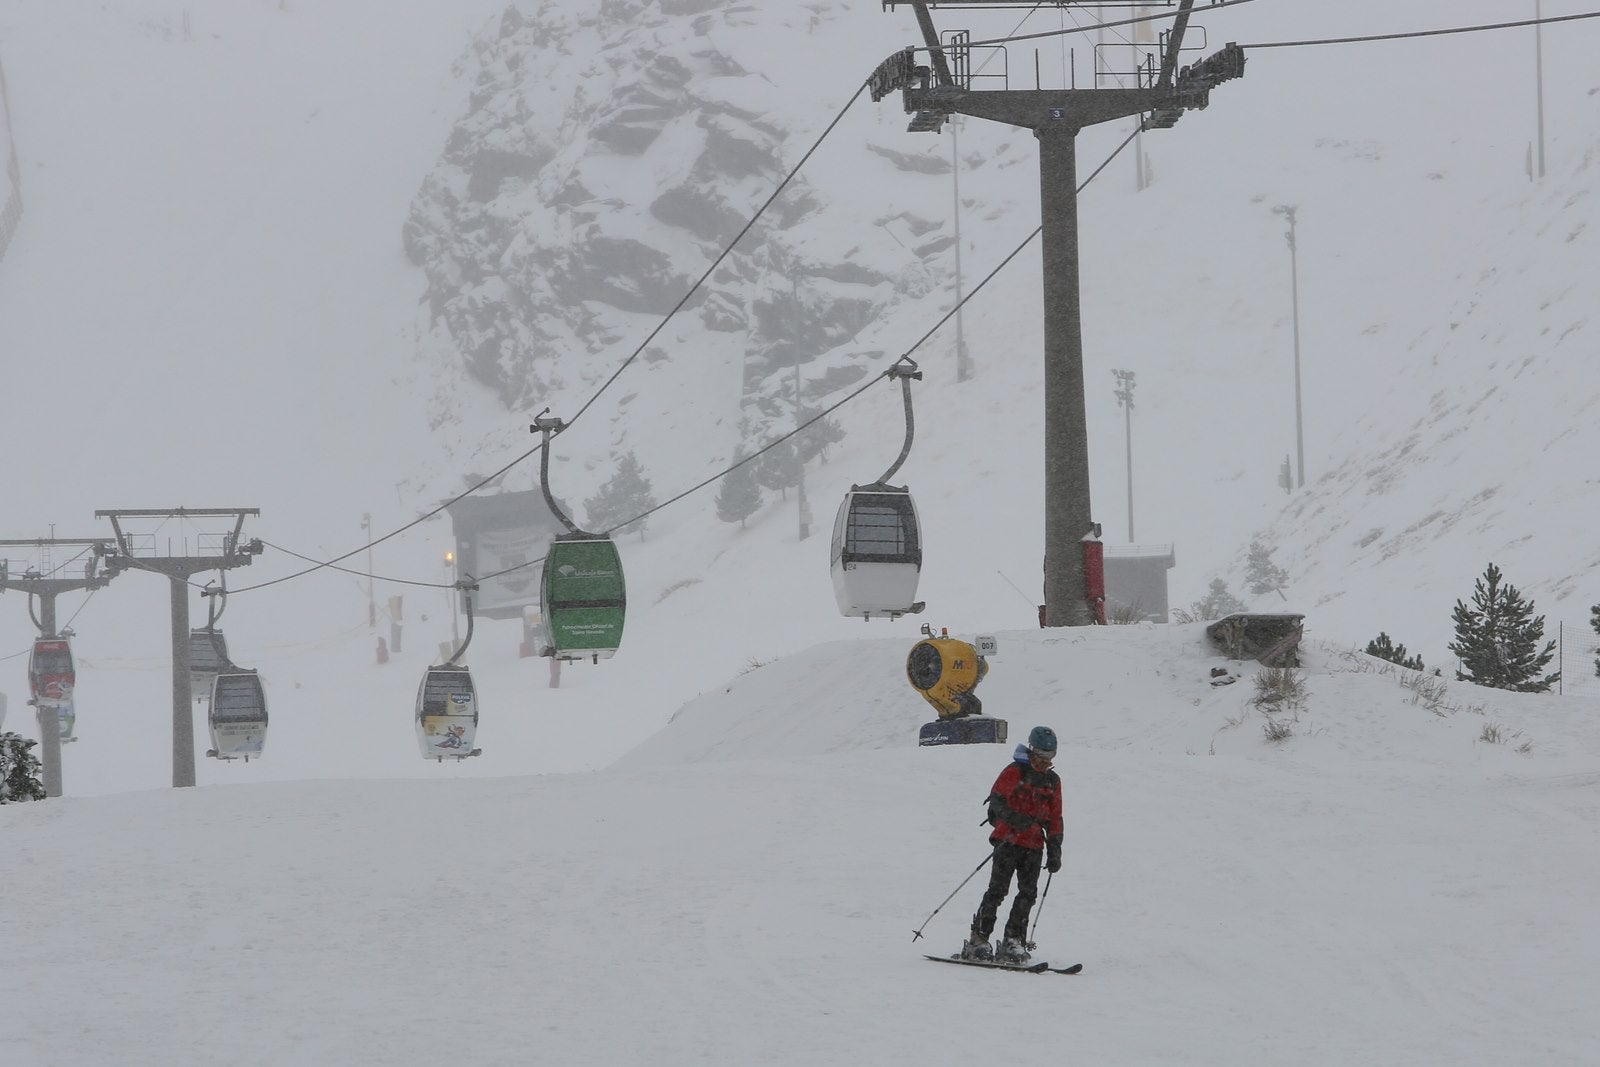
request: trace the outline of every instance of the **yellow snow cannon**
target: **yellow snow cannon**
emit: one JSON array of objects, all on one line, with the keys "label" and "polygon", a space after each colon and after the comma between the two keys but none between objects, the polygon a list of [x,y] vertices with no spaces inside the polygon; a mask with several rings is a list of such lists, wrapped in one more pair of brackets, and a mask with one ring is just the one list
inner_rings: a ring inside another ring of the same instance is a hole
[{"label": "yellow snow cannon", "polygon": [[913,647],[907,658],[906,670],[909,683],[937,710],[940,720],[982,715],[982,704],[972,692],[987,673],[988,665],[979,648],[968,642],[949,637],[947,629],[941,629],[938,637],[932,636],[930,627],[924,626],[923,633],[929,635]]}]

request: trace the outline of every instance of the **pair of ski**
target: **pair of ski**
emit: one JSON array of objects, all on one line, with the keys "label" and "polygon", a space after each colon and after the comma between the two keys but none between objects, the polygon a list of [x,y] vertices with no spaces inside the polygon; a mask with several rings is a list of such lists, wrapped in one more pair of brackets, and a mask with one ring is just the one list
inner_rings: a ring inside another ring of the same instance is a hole
[{"label": "pair of ski", "polygon": [[926,959],[939,962],[1031,973],[1052,973],[1072,975],[1082,973],[1083,964],[1079,963],[1063,968],[1051,968],[1047,962],[1018,964],[965,958],[958,955],[950,956],[925,955]]}]

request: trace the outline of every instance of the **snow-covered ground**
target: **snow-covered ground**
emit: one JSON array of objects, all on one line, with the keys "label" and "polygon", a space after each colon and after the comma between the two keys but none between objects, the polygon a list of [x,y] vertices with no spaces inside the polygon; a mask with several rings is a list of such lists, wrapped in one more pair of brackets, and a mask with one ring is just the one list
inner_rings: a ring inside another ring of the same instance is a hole
[{"label": "snow-covered ground", "polygon": [[[1195,626],[1004,632],[981,694],[1017,737],[1039,722],[1058,730],[1067,798],[1065,863],[1037,910],[1038,958],[1086,965],[1081,977],[993,973],[927,965],[920,955],[954,951],[982,888],[975,878],[912,940],[912,933],[986,854],[981,802],[1011,746],[916,749],[916,729],[932,712],[903,681],[904,641],[841,641],[770,663],[718,685],[615,766],[593,773],[498,778],[277,783],[80,798],[0,808],[11,887],[0,920],[9,968],[0,995],[0,1044],[10,1065],[223,1063],[972,1064],[1002,1057],[1132,1064],[1589,1064],[1600,1056],[1588,981],[1600,944],[1592,903],[1600,866],[1600,721],[1558,699],[1449,687],[1436,711],[1415,700],[1397,670],[1333,646],[1308,649],[1303,709],[1281,715],[1291,739],[1267,742],[1250,665],[1220,660]],[[1231,686],[1210,685],[1214,665],[1243,675]]]},{"label": "snow-covered ground", "polygon": [[[445,590],[391,582],[448,582],[442,518],[345,562],[378,573],[377,602],[404,595],[405,650],[377,666],[364,578],[328,571],[234,596],[223,623],[237,661],[263,669],[273,716],[264,760],[199,766],[200,788],[173,793],[166,583],[138,572],[59,606],[79,634],[78,738],[64,749],[65,799],[0,809],[0,868],[14,875],[0,918],[9,976],[0,988],[0,1062],[30,1064],[221,1062],[971,1062],[996,1055],[1067,1054],[1100,1062],[1588,1063],[1600,1058],[1583,997],[1596,949],[1596,733],[1588,606],[1600,600],[1592,523],[1595,259],[1593,22],[1545,33],[1550,176],[1535,185],[1521,171],[1534,117],[1531,32],[1339,49],[1258,49],[1206,110],[1144,140],[1156,183],[1138,193],[1125,155],[1084,193],[1085,330],[1093,492],[1109,541],[1122,540],[1125,473],[1111,368],[1138,371],[1133,447],[1138,541],[1176,545],[1172,602],[1187,605],[1221,574],[1238,594],[1243,546],[1265,534],[1291,584],[1256,604],[1307,612],[1310,698],[1286,744],[1266,743],[1248,679],[1214,690],[1199,631],[1182,627],[1039,634],[1038,275],[1036,253],[1021,255],[965,315],[978,377],[955,383],[948,331],[921,353],[917,443],[904,469],[926,526],[925,616],[869,626],[837,617],[828,583],[826,529],[843,491],[882,472],[902,442],[898,394],[881,386],[839,413],[850,437],[806,474],[813,532],[800,540],[792,494],[739,527],[718,523],[706,489],[621,541],[629,578],[628,633],[615,660],[568,668],[553,691],[543,661],[516,658],[516,623],[480,623],[468,659],[483,698],[482,757],[454,766],[420,760],[410,724],[416,680],[451,631]],[[6,538],[107,535],[96,508],[260,506],[246,531],[271,545],[229,588],[260,584],[363,545],[363,514],[384,534],[530,447],[529,420],[418,358],[422,277],[403,257],[399,227],[471,89],[468,47],[500,0],[393,5],[375,0],[138,0],[98,7],[0,0],[0,38],[28,212],[0,267],[0,450],[8,457]],[[1089,966],[1082,979],[973,974],[918,959],[953,947],[977,893],[968,885],[913,947],[908,934],[983,856],[980,803],[1005,754],[912,748],[928,710],[902,681],[920,623],[1002,637],[983,698],[1018,731],[1045,721],[1062,733],[1069,801],[1066,869],[1040,914],[1043,954]],[[1449,674],[1449,608],[1492,559],[1564,629],[1565,693],[1521,698],[1451,683],[1438,715],[1349,651],[1385,630]],[[717,470],[737,442],[736,382],[694,382],[695,333],[679,323],[671,360],[632,368],[591,418],[627,422],[660,499]],[[965,123],[960,145],[995,165],[962,179],[968,288],[1038,224],[1031,137]],[[1206,14],[1212,46],[1499,20],[1498,1],[1249,5]],[[819,133],[875,60],[917,39],[909,13],[859,4],[850,41],[801,56],[771,43],[790,128]],[[804,173],[825,200],[876,181],[930,213],[949,201],[943,178],[896,176],[869,146],[948,157],[949,139],[909,136],[895,100],[850,113]],[[1288,280],[1279,203],[1298,203],[1309,484],[1287,499],[1272,484],[1292,440]],[[23,596],[0,596],[0,677],[11,729],[34,732],[21,669],[33,630]],[[609,432],[565,434],[556,490],[581,500],[606,473]],[[893,358],[948,309],[947,292],[885,316],[864,340]],[[694,452],[672,427],[722,419],[725,445]],[[1085,175],[1128,131],[1106,127],[1082,138]],[[452,419],[426,421],[439,391],[455,396]],[[1046,85],[1066,56],[1041,44]],[[196,524],[173,522],[156,536],[193,540]]]}]

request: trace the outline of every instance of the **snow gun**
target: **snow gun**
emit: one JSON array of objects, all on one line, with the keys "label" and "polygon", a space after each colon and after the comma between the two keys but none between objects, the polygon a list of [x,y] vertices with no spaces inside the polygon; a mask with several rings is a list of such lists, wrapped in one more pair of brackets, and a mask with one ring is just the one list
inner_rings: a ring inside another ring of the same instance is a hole
[{"label": "snow gun", "polygon": [[947,629],[941,628],[937,637],[933,636],[931,627],[925,624],[922,628],[925,639],[916,644],[908,655],[906,669],[909,682],[937,711],[941,721],[982,715],[982,704],[972,691],[988,672],[986,656],[994,654],[996,647],[994,637],[978,637],[975,644],[949,637]]}]

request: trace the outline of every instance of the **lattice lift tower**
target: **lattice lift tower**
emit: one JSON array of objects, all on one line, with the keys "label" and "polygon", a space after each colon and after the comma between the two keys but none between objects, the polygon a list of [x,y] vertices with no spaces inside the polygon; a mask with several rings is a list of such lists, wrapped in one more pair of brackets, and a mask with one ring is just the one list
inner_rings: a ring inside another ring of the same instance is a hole
[{"label": "lattice lift tower", "polygon": [[[912,7],[924,39],[929,65],[918,64],[914,47],[896,53],[879,66],[868,81],[874,101],[900,90],[906,111],[913,114],[909,132],[940,132],[950,115],[960,114],[1031,130],[1039,141],[1043,266],[1044,343],[1045,605],[1042,621],[1051,626],[1095,624],[1103,588],[1095,589],[1086,573],[1087,541],[1098,547],[1098,529],[1091,516],[1080,303],[1076,155],[1076,136],[1087,126],[1139,115],[1143,130],[1172,127],[1185,110],[1206,108],[1212,87],[1243,74],[1244,50],[1232,42],[1208,58],[1178,69],[1178,58],[1195,0],[1177,0],[1171,29],[1164,35],[1160,68],[1147,70],[1134,88],[974,89],[969,39],[964,32],[942,41],[928,12],[931,7],[968,9],[1036,6],[1005,0],[961,0],[952,3],[882,0],[884,8]],[[1104,6],[1134,6],[1131,0],[1108,0]],[[1141,8],[1162,7],[1162,0],[1142,0]],[[1057,7],[1086,6],[1055,1]]]},{"label": "lattice lift tower", "polygon": [[[57,637],[56,597],[64,592],[95,591],[110,583],[115,574],[108,571],[97,573],[98,556],[107,544],[106,539],[61,539],[53,537],[27,540],[0,539],[0,547],[31,547],[45,552],[54,547],[80,546],[91,549],[93,553],[86,562],[82,576],[66,576],[47,567],[28,568],[20,575],[10,574],[7,560],[0,558],[0,592],[12,590],[29,593],[30,615],[42,639]],[[48,700],[40,700],[35,704],[41,736],[43,773],[47,798],[63,795],[63,776],[58,704]],[[38,599],[39,610],[36,617],[32,610],[34,596]]]},{"label": "lattice lift tower", "polygon": [[[245,516],[260,516],[259,508],[193,509],[192,508],[97,510],[96,517],[110,519],[115,536],[114,546],[107,546],[105,558],[108,569],[115,573],[128,569],[148,570],[168,577],[171,584],[171,621],[173,705],[173,787],[193,787],[196,783],[192,694],[190,676],[190,618],[188,596],[189,581],[195,574],[247,565],[263,550],[261,540],[243,541],[241,535]],[[188,554],[186,543],[179,554],[159,552],[152,534],[140,541],[123,529],[123,520],[129,518],[148,519],[234,519],[232,529],[216,538],[216,552],[203,551],[204,545],[198,546],[195,555]]]}]

